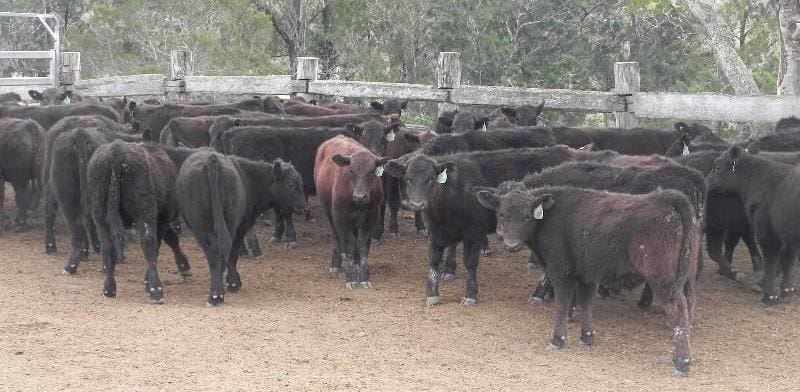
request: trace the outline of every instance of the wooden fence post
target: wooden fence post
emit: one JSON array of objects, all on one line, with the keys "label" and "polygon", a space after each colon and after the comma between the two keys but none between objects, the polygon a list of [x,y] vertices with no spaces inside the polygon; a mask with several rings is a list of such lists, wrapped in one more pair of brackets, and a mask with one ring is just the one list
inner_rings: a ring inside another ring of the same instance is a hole
[{"label": "wooden fence post", "polygon": [[315,57],[297,57],[296,82],[294,88],[295,92],[295,96],[306,99],[306,100],[311,99],[311,96],[306,93],[309,91],[309,84],[314,81],[318,80],[318,75],[319,59]]},{"label": "wooden fence post", "polygon": [[80,81],[81,64],[80,63],[80,52],[62,52],[61,82],[61,86],[72,86]]},{"label": "wooden fence post", "polygon": [[186,76],[191,76],[193,73],[193,60],[191,51],[185,49],[171,50],[170,74],[169,78],[166,82],[166,94],[169,100],[187,100],[188,96],[186,93]]},{"label": "wooden fence post", "polygon": [[[437,67],[437,89],[450,90],[460,87],[461,83],[461,58],[459,52],[440,52]],[[438,104],[438,114],[440,115],[445,111],[458,109],[457,105],[448,102]],[[450,100],[448,91],[448,101]]]},{"label": "wooden fence post", "polygon": [[[640,91],[640,68],[638,62],[618,62],[614,64],[614,70],[615,82],[614,93],[625,100],[626,111],[633,94]],[[623,111],[625,112],[614,112],[616,120],[616,127],[621,128],[633,128],[639,126],[639,121],[633,112]]]}]

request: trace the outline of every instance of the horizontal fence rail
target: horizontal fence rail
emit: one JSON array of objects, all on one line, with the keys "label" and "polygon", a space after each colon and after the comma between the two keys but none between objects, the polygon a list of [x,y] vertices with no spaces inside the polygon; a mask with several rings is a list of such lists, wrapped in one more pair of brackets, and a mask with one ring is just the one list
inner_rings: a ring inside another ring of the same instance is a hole
[{"label": "horizontal fence rail", "polygon": [[[209,95],[287,95],[300,94],[354,98],[399,99],[434,102],[449,105],[499,106],[504,105],[538,104],[544,101],[547,109],[599,113],[614,113],[619,127],[637,127],[639,118],[669,118],[699,121],[717,121],[771,123],[788,116],[800,114],[800,98],[784,96],[737,96],[717,94],[689,94],[639,91],[639,64],[634,62],[615,63],[615,88],[609,92],[491,86],[461,85],[460,54],[453,52],[440,53],[436,81],[433,85],[335,80],[317,80],[318,59],[306,57],[298,58],[297,81],[288,75],[258,76],[192,76],[191,51],[177,50],[171,54],[172,61],[169,75],[154,74],[122,76],[80,80],[80,55],[74,52],[62,53],[71,59],[65,62],[61,74],[69,81],[65,87],[85,95],[102,97],[123,96],[158,96],[168,100],[185,101],[196,99],[207,99]],[[0,81],[0,93],[14,91],[27,97],[27,89],[48,88],[48,78],[12,78]],[[49,51],[27,53],[50,54]],[[13,87],[4,84],[13,82]]]}]

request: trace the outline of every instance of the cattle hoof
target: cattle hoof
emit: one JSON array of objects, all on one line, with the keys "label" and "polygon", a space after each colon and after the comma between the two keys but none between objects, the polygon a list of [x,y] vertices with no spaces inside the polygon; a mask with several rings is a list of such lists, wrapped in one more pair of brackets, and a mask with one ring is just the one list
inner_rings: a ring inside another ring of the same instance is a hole
[{"label": "cattle hoof", "polygon": [[215,307],[222,304],[224,301],[224,296],[222,295],[210,295],[207,302],[207,306],[210,307]]},{"label": "cattle hoof", "polygon": [[179,271],[179,273],[183,278],[187,278],[192,276],[192,272],[189,270],[181,270],[183,271]]},{"label": "cattle hoof", "polygon": [[116,291],[105,291],[104,289],[103,294],[104,296],[108,298],[112,298],[116,297]]},{"label": "cattle hoof", "polygon": [[328,274],[331,278],[332,277],[336,276],[339,272],[339,268],[335,267],[331,267]]},{"label": "cattle hoof", "polygon": [[587,346],[585,347],[591,346],[593,345],[594,331],[582,331],[579,344],[582,346]]},{"label": "cattle hoof", "polygon": [[787,288],[782,290],[781,295],[781,299],[784,300],[791,300],[797,297],[797,295],[796,288],[792,287],[791,288]]},{"label": "cattle hoof", "polygon": [[426,302],[427,306],[431,306],[440,304],[441,302],[441,300],[439,296],[435,296],[431,297],[427,297],[426,299]]},{"label": "cattle hoof", "polygon": [[778,304],[780,300],[778,296],[771,296],[765,295],[762,299],[763,304],[767,306]]},{"label": "cattle hoof", "polygon": [[150,298],[150,303],[155,305],[159,305],[164,304],[164,298],[162,297],[158,298]]},{"label": "cattle hoof", "polygon": [[227,285],[227,291],[233,293],[239,292],[241,288],[241,284],[239,283],[231,283]]},{"label": "cattle hoof", "polygon": [[534,262],[528,262],[527,265],[528,269],[538,269],[542,266],[538,263]]},{"label": "cattle hoof", "polygon": [[283,245],[285,249],[293,249],[297,248],[298,244],[297,241],[291,241],[287,242]]},{"label": "cattle hoof", "polygon": [[57,253],[57,248],[55,243],[48,243],[47,245],[46,243],[45,250],[46,254],[53,254]]},{"label": "cattle hoof", "polygon": [[346,282],[346,289],[348,290],[352,290],[354,288],[354,284],[357,284],[357,282]]},{"label": "cattle hoof", "polygon": [[372,287],[372,286],[370,282],[361,282],[360,285],[361,288],[368,289]]},{"label": "cattle hoof", "polygon": [[473,306],[477,305],[477,299],[471,298],[463,298],[461,302],[461,305],[464,306]]},{"label": "cattle hoof", "polygon": [[274,236],[270,238],[269,242],[272,243],[277,243],[281,242],[281,239],[277,237]]},{"label": "cattle hoof", "polygon": [[673,364],[675,368],[676,375],[683,377],[688,375],[690,369],[691,361],[689,358],[673,357]]},{"label": "cattle hoof", "polygon": [[400,236],[399,232],[390,232],[389,234],[390,236],[395,238],[399,238]]},{"label": "cattle hoof", "polygon": [[87,261],[89,258],[89,253],[88,249],[84,249],[80,250],[80,260],[83,261]]},{"label": "cattle hoof", "polygon": [[554,352],[559,352],[564,350],[564,347],[563,342],[561,346],[556,345],[552,343],[549,343],[546,349],[547,351]]},{"label": "cattle hoof", "polygon": [[449,282],[457,280],[455,274],[450,273],[446,273],[444,274],[443,275],[442,280],[445,281]]},{"label": "cattle hoof", "polygon": [[67,265],[62,272],[63,274],[68,275],[73,275],[77,273],[77,265]]},{"label": "cattle hoof", "polygon": [[531,295],[528,300],[528,304],[532,304],[534,305],[541,304],[545,302],[545,299],[539,296],[538,297],[535,293]]},{"label": "cattle hoof", "polygon": [[492,254],[492,251],[489,249],[481,249],[480,254],[482,256],[488,256]]},{"label": "cattle hoof", "polygon": [[417,235],[423,237],[428,237],[429,235],[429,233],[427,229],[417,229]]}]

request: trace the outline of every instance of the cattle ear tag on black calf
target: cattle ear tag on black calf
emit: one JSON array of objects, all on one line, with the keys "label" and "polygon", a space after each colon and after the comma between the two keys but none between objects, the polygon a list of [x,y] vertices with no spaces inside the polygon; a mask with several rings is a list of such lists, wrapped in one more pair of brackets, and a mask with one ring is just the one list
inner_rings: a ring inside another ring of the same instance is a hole
[{"label": "cattle ear tag on black calf", "polygon": [[536,220],[540,220],[543,219],[543,208],[542,204],[539,204],[535,209],[533,215],[533,216]]},{"label": "cattle ear tag on black calf", "polygon": [[382,176],[384,172],[384,166],[382,165],[380,165],[376,167],[375,171],[375,175],[378,177],[382,177]]},{"label": "cattle ear tag on black calf", "polygon": [[396,136],[394,131],[393,130],[386,134],[386,138],[387,142],[391,142],[395,140],[395,136]]},{"label": "cattle ear tag on black calf", "polygon": [[447,170],[445,167],[442,172],[438,174],[437,178],[437,182],[441,184],[442,184],[446,183],[447,179]]},{"label": "cattle ear tag on black calf", "polygon": [[690,154],[690,151],[688,146],[685,142],[684,144],[683,151],[682,150],[682,155],[685,156]]}]

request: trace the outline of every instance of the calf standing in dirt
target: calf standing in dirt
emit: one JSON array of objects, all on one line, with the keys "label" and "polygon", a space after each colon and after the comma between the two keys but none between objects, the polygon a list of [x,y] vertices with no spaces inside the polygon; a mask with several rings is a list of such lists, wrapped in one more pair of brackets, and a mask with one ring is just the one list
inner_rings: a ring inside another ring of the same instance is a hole
[{"label": "calf standing in dirt", "polygon": [[581,344],[593,345],[594,332],[591,303],[600,283],[624,282],[630,288],[644,281],[652,288],[656,302],[662,304],[673,328],[676,345],[673,362],[678,373],[688,372],[690,365],[690,336],[694,305],[694,290],[697,254],[700,250],[700,226],[690,202],[685,195],[673,190],[658,191],[645,195],[633,195],[567,187],[545,187],[529,191],[514,190],[500,197],[493,188],[475,187],[475,193],[482,205],[496,211],[498,235],[502,235],[507,251],[517,251],[527,244],[545,264],[555,288],[554,336],[549,348],[558,350],[566,346],[567,316],[577,288],[577,302],[581,309]]},{"label": "calf standing in dirt", "polygon": [[162,239],[172,248],[179,271],[185,276],[189,274],[190,267],[186,257],[179,247],[179,238],[170,225],[178,216],[175,194],[175,181],[178,169],[162,146],[151,143],[130,143],[117,140],[97,148],[88,164],[87,170],[90,208],[97,230],[106,276],[103,293],[107,297],[116,297],[115,267],[121,256],[126,234],[124,228],[135,226],[139,234],[143,253],[147,263],[145,278],[145,289],[152,303],[163,303],[163,285],[159,277],[156,264],[159,250]]},{"label": "calf standing in dirt", "polygon": [[21,229],[25,226],[29,209],[37,204],[41,191],[41,168],[43,159],[45,131],[39,124],[32,120],[10,119],[0,119],[0,232],[4,229],[5,221],[5,214],[3,210],[4,198],[4,182],[9,182],[14,189],[18,211],[15,220],[16,229]]},{"label": "calf standing in dirt", "polygon": [[227,156],[207,150],[201,150],[188,157],[181,167],[176,184],[179,208],[184,222],[192,231],[208,260],[211,284],[208,300],[208,306],[215,306],[224,302],[224,292],[222,276],[227,265],[228,272],[227,276],[228,292],[240,291],[242,284],[237,268],[239,253],[245,234],[253,225],[259,215],[269,209],[275,208],[290,209],[299,215],[306,211],[306,203],[301,176],[293,166],[280,160],[269,163],[252,161],[242,158]]},{"label": "calf standing in dirt", "polygon": [[331,259],[330,274],[338,273],[343,259],[347,262],[346,283],[347,289],[359,284],[365,288],[370,288],[368,258],[372,235],[377,224],[384,195],[381,178],[383,174],[383,166],[388,159],[376,156],[366,148],[355,140],[345,136],[338,136],[325,142],[318,148],[315,160],[314,179],[319,200],[326,217],[333,231],[334,243]]}]

